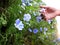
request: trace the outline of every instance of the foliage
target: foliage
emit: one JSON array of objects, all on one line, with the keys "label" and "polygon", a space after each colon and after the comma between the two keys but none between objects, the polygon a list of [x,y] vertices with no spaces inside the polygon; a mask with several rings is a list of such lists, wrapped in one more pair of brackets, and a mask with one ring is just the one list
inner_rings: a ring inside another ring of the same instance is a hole
[{"label": "foliage", "polygon": [[39,11],[40,10],[39,6],[43,4],[45,4],[40,0],[9,0],[4,2],[7,2],[8,5],[4,4],[2,4],[3,0],[1,3],[1,5],[0,6],[1,6],[3,11],[1,11],[0,18],[0,45],[55,45],[55,42],[53,42],[55,35],[54,36],[55,33],[54,22],[55,24],[54,20],[50,21],[47,22],[40,18],[42,17],[39,15],[41,15]]}]

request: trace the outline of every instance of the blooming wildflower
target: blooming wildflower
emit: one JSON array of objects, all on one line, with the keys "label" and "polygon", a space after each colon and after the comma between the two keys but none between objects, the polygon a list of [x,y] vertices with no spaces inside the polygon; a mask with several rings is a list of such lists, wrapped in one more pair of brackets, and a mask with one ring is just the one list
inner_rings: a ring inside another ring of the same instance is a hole
[{"label": "blooming wildflower", "polygon": [[45,27],[44,26],[44,31],[47,31],[49,29]]},{"label": "blooming wildflower", "polygon": [[30,31],[28,32],[32,32],[32,29],[31,28],[27,29]]},{"label": "blooming wildflower", "polygon": [[45,9],[43,8],[41,8],[40,12],[45,12]]},{"label": "blooming wildflower", "polygon": [[26,0],[21,0],[22,3],[26,3]]},{"label": "blooming wildflower", "polygon": [[26,21],[30,21],[31,17],[31,15],[29,14],[24,14],[24,16],[23,20]]},{"label": "blooming wildflower", "polygon": [[33,29],[33,33],[36,34],[38,31],[38,29]]},{"label": "blooming wildflower", "polygon": [[20,20],[18,18],[15,22],[17,23],[15,23],[17,26],[20,22]]},{"label": "blooming wildflower", "polygon": [[56,41],[60,42],[60,38],[59,37]]},{"label": "blooming wildflower", "polygon": [[15,22],[15,24],[14,24],[17,29],[22,30],[24,28],[24,24],[22,22],[22,20],[21,22],[18,18]]},{"label": "blooming wildflower", "polygon": [[32,3],[29,3],[29,6],[32,6]]},{"label": "blooming wildflower", "polygon": [[39,22],[43,19],[42,18],[41,16],[37,16],[36,18],[37,22]]},{"label": "blooming wildflower", "polygon": [[54,42],[57,43],[55,42],[60,42],[60,38],[58,38],[52,41]]},{"label": "blooming wildflower", "polygon": [[40,32],[42,32],[42,27],[40,27]]},{"label": "blooming wildflower", "polygon": [[31,1],[33,0],[22,0],[20,1],[25,4],[22,5],[26,6],[24,5],[28,6],[32,6]]},{"label": "blooming wildflower", "polygon": [[18,29],[21,30],[24,28],[24,24],[22,23],[21,22],[18,26]]},{"label": "blooming wildflower", "polygon": [[51,24],[52,20],[48,20],[48,24]]}]

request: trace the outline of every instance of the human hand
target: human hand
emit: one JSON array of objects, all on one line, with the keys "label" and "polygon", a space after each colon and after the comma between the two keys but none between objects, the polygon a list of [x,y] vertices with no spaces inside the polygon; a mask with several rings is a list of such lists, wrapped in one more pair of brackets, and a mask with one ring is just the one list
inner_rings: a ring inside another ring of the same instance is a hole
[{"label": "human hand", "polygon": [[45,20],[48,20],[53,18],[57,16],[60,12],[60,10],[58,10],[54,8],[46,6],[40,6],[40,8],[44,8],[45,10],[46,11],[42,11],[41,14],[43,14]]}]

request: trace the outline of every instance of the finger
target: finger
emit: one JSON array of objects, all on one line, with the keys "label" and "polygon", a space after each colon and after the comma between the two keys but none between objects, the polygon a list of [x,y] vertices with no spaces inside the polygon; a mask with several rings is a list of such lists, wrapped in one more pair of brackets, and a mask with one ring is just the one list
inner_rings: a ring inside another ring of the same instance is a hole
[{"label": "finger", "polygon": [[44,17],[45,15],[44,20],[47,21],[50,19],[47,17],[48,15],[46,12],[45,14]]},{"label": "finger", "polygon": [[50,20],[51,19],[52,19],[50,15],[48,14],[46,15],[45,16],[46,21]]},{"label": "finger", "polygon": [[48,21],[48,18],[44,17],[44,20],[47,21]]},{"label": "finger", "polygon": [[49,19],[46,19],[47,22]]},{"label": "finger", "polygon": [[45,12],[41,12],[46,18],[47,13],[46,10]]},{"label": "finger", "polygon": [[50,7],[46,6],[40,6],[40,8],[45,8],[46,9]]}]

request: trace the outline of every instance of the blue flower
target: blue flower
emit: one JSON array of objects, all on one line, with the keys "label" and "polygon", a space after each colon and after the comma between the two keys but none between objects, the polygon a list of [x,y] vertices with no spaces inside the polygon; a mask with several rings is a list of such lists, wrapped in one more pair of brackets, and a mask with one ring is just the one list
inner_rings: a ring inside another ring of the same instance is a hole
[{"label": "blue flower", "polygon": [[31,1],[33,0],[22,0],[20,1],[25,4],[22,5],[26,6],[24,5],[28,6],[32,6]]},{"label": "blue flower", "polygon": [[17,26],[20,22],[20,20],[18,19],[15,21],[16,23]]},{"label": "blue flower", "polygon": [[42,18],[41,16],[37,16],[36,18],[37,22],[39,22],[43,19]]},{"label": "blue flower", "polygon": [[21,0],[22,3],[26,3],[26,0]]},{"label": "blue flower", "polygon": [[31,28],[27,29],[30,31],[28,32],[32,32],[32,29]]},{"label": "blue flower", "polygon": [[38,29],[33,29],[33,33],[36,34],[38,31]]},{"label": "blue flower", "polygon": [[44,31],[47,31],[49,29],[45,27],[44,26]]},{"label": "blue flower", "polygon": [[31,17],[31,15],[29,14],[24,14],[24,16],[23,20],[26,21],[30,21]]},{"label": "blue flower", "polygon": [[17,29],[22,30],[24,28],[24,24],[22,22],[22,20],[21,22],[18,18],[15,22],[15,24],[14,24]]},{"label": "blue flower", "polygon": [[29,6],[32,6],[32,3],[29,3]]},{"label": "blue flower", "polygon": [[40,27],[40,32],[42,32],[42,27]]},{"label": "blue flower", "polygon": [[41,8],[40,12],[45,12],[46,9],[42,8]]},{"label": "blue flower", "polygon": [[60,38],[58,38],[57,41],[60,42]]},{"label": "blue flower", "polygon": [[24,24],[22,23],[21,22],[18,26],[18,29],[21,30],[24,28]]},{"label": "blue flower", "polygon": [[25,4],[28,6],[32,6],[32,3],[28,2]]},{"label": "blue flower", "polygon": [[48,20],[48,24],[51,24],[52,20]]}]

